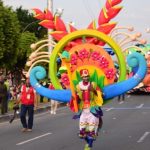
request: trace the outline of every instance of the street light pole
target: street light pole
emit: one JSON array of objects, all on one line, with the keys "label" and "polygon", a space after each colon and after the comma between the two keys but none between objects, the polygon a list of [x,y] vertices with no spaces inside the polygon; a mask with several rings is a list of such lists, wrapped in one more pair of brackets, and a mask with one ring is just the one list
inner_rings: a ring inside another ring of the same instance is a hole
[{"label": "street light pole", "polygon": [[[47,9],[51,11],[53,14],[53,0],[47,0]],[[53,30],[49,29],[48,30],[48,40],[49,42],[53,39],[51,35],[50,36],[50,32]],[[52,47],[50,46],[48,46],[48,53],[49,51],[51,55],[52,52]]]},{"label": "street light pole", "polygon": [[[47,9],[50,10],[53,13],[53,0],[47,0]],[[60,17],[62,14],[63,13],[63,9],[62,8],[57,8],[55,13],[54,13],[54,17],[55,17],[55,15],[58,15]],[[52,30],[51,29],[48,29],[48,41],[49,41],[49,43],[50,43],[50,41],[52,41],[53,39],[52,36],[50,35],[50,33]],[[51,54],[53,49],[51,46],[48,46],[48,52]],[[50,44],[49,45],[50,45]]]}]

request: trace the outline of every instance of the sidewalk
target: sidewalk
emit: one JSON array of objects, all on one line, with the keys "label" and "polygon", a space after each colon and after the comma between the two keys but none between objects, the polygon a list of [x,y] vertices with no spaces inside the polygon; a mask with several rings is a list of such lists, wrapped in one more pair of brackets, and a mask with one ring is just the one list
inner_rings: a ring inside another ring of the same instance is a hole
[{"label": "sidewalk", "polygon": [[[36,114],[44,112],[50,110],[50,106],[51,108],[50,103],[51,102],[46,102],[48,103],[41,103],[37,106],[39,107],[33,112]],[[0,114],[0,123],[9,121],[12,117],[14,112],[15,111],[9,111],[7,114],[3,115]],[[59,103],[58,106],[58,108],[64,106],[66,106],[66,103]],[[19,118],[19,116],[18,114],[16,118]]]}]

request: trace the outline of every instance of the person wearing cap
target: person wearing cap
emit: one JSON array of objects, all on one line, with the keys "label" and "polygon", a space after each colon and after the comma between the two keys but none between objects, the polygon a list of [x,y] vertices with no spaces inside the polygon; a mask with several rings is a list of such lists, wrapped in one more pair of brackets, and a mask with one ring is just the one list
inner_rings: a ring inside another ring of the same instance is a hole
[{"label": "person wearing cap", "polygon": [[[84,69],[80,70],[80,75],[82,79],[76,87],[76,98],[78,105],[79,113],[78,113],[80,118],[79,121],[79,129],[80,127],[79,136],[80,138],[85,140],[88,143],[84,146],[86,150],[90,150],[93,144],[93,142],[96,138],[98,132],[98,128],[102,126],[102,119],[103,113],[101,109],[97,104],[95,101],[94,96],[95,94],[97,97],[97,91],[100,90],[96,85],[96,83],[92,82],[89,81],[90,77],[89,72],[87,69]],[[101,97],[102,99],[102,94]]]},{"label": "person wearing cap", "polygon": [[[21,131],[24,132],[28,131],[29,132],[33,131],[32,130],[33,125],[34,113],[34,107],[38,106],[37,105],[36,94],[34,89],[30,84],[29,79],[26,79],[25,84],[24,83],[21,87],[21,92],[19,98],[18,103],[21,102],[21,106],[20,119],[23,127]],[[26,119],[26,115],[28,111],[28,122]]]}]

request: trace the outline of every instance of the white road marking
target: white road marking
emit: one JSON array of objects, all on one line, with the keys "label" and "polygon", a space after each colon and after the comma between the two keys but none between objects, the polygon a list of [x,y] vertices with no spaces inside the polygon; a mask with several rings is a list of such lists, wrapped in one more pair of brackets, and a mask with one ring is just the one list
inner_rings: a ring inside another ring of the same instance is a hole
[{"label": "white road marking", "polygon": [[106,110],[114,108],[112,109],[114,110],[136,110],[137,109],[146,110],[150,109],[150,107],[143,107],[144,104],[134,107],[109,107],[111,108],[107,107],[103,107],[102,110]]},{"label": "white road marking", "polygon": [[119,104],[123,104],[124,102],[125,101],[121,101],[120,103],[119,101]]},{"label": "white road marking", "polygon": [[26,143],[28,143],[35,140],[49,135],[53,133],[47,133],[42,135],[41,135],[31,139],[24,141],[21,142],[16,144],[17,146],[22,145]]},{"label": "white road marking", "polygon": [[143,104],[138,105],[140,106],[136,106],[136,108],[141,108],[145,105]]},{"label": "white road marking", "polygon": [[109,108],[107,108],[106,111],[109,111],[113,109],[113,107]]},{"label": "white road marking", "polygon": [[128,95],[127,98],[130,98],[131,96],[132,95]]},{"label": "white road marking", "polygon": [[141,138],[136,142],[139,143],[143,142],[146,137],[150,134],[150,132],[145,132]]}]

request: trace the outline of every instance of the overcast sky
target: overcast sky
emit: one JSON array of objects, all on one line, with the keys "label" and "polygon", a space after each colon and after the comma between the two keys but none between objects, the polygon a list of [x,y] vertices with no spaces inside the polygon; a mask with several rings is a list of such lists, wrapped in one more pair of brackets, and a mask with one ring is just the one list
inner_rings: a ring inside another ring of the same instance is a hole
[{"label": "overcast sky", "polygon": [[[64,10],[62,17],[65,22],[69,22],[72,21],[74,22],[76,27],[79,28],[86,28],[93,19],[97,19],[100,11],[103,6],[104,6],[105,0],[53,0],[53,12],[55,12],[56,8],[63,8]],[[150,0],[123,0],[123,1],[120,5],[124,7],[115,19],[114,17],[113,21],[118,22],[118,26],[134,26],[135,30],[138,32],[142,32],[143,38],[147,39],[148,43],[150,43],[150,34],[146,33],[146,29],[150,27]],[[12,6],[15,8],[21,6],[26,9],[38,8],[42,10],[43,10],[48,7],[47,6],[47,0],[3,0],[5,6],[6,5]]]}]

